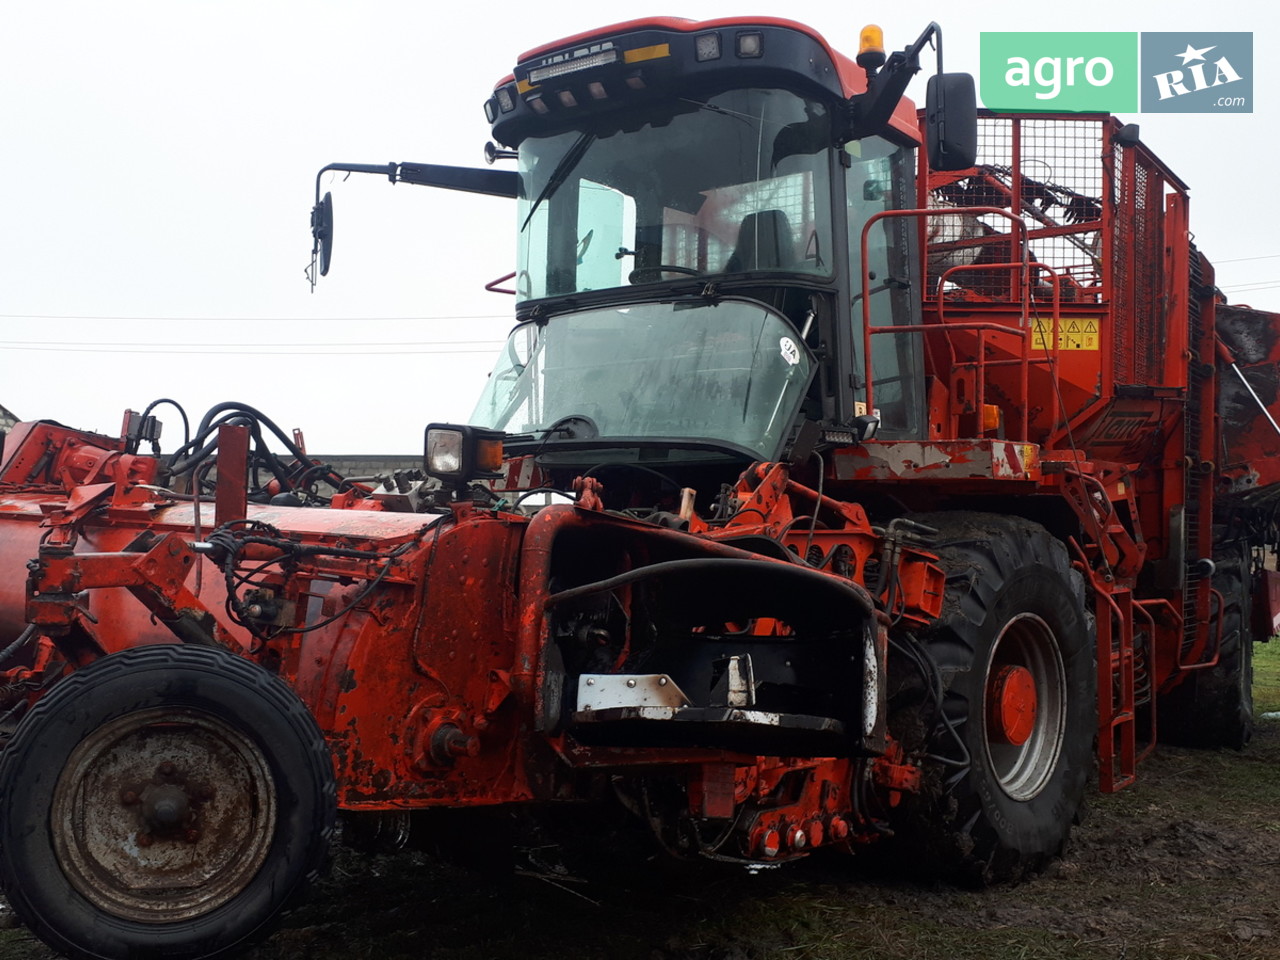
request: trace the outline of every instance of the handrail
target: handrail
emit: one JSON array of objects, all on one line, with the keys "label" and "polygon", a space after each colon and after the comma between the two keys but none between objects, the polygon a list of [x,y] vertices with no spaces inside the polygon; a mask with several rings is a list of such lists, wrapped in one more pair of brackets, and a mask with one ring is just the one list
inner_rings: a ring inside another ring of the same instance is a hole
[{"label": "handrail", "polygon": [[[895,216],[914,216],[921,219],[930,216],[1002,216],[1013,225],[1007,237],[1016,241],[1023,260],[1010,265],[1020,268],[1021,305],[1024,317],[1028,315],[1030,304],[1030,249],[1027,237],[1027,226],[1018,215],[996,206],[974,206],[961,209],[953,207],[931,207],[913,210],[882,210],[869,216],[861,231],[861,255],[863,311],[863,364],[864,388],[867,392],[867,413],[877,408],[874,394],[872,364],[872,304],[867,292],[870,287],[870,229],[880,221]],[[1023,440],[1027,435],[1027,385],[1024,370],[1023,415]],[[980,349],[983,345],[983,335],[979,332],[979,372],[983,360]],[[978,397],[984,397],[982,382],[985,378],[979,376]],[[873,333],[889,333],[893,328],[882,326]],[[978,409],[979,423],[982,416],[982,403],[979,398]],[[933,329],[921,324],[922,329]]]},{"label": "handrail", "polygon": [[[1146,609],[1147,605],[1164,604],[1172,613],[1172,608],[1164,598],[1145,601],[1134,598],[1132,605],[1133,612],[1141,615],[1148,622],[1151,632],[1144,664],[1151,689],[1147,713],[1148,727],[1147,746],[1135,756],[1135,764],[1140,763],[1154,752],[1158,739],[1157,721],[1158,699],[1155,690],[1153,655],[1158,627],[1154,615]],[[1136,704],[1137,679],[1135,674],[1135,706]]]},{"label": "handrail", "polygon": [[[1025,373],[1026,356],[1025,343],[1030,334],[1030,330],[987,321],[974,321],[936,325],[904,325],[877,327],[872,332],[876,334],[891,333],[944,333],[963,330],[975,331],[978,335],[978,356],[975,362],[964,364],[975,368],[976,390],[975,407],[980,417],[985,399],[985,377],[981,374],[987,364],[983,356],[986,332],[1016,336],[1024,341],[1023,355],[1017,362],[1023,365]],[[1025,440],[1028,430],[1028,385],[1024,375],[1022,389],[1023,396],[1021,426],[1021,434],[1017,439]],[[1000,360],[989,365],[1002,364]]]},{"label": "handrail", "polygon": [[[1004,264],[957,264],[943,271],[938,281],[938,289],[947,282],[947,277],[961,270],[995,270],[1020,268],[1041,270],[1053,284],[1051,345],[1048,363],[1056,371],[1061,347],[1059,321],[1061,317],[1062,295],[1062,276],[1051,266],[1035,260],[1023,261],[1011,261]],[[1024,351],[1018,362],[1021,366],[1021,396],[1023,400],[1023,433],[1021,439],[1026,440],[1029,432],[1030,366],[1036,361],[1030,354],[1029,344],[1024,344]],[[986,397],[986,390],[982,389],[982,367],[1004,365],[1003,361],[993,361],[988,365],[983,354],[983,342],[978,340],[978,360],[979,392],[978,411],[982,410],[982,402]],[[1050,422],[1056,424],[1059,413],[1059,392],[1055,389],[1051,398]],[[946,296],[938,298],[938,323],[946,324]],[[1029,309],[1034,297],[1024,296],[1023,314],[1018,318],[1025,324],[1029,323]],[[949,324],[952,330],[960,327],[956,324]]]},{"label": "handrail", "polygon": [[[1017,440],[1025,442],[1029,439],[1030,401],[1030,366],[1047,362],[1055,379],[1060,357],[1060,336],[1062,275],[1051,266],[1031,259],[1026,224],[1010,211],[994,207],[963,208],[964,215],[990,214],[1003,216],[1014,224],[1010,232],[1002,237],[1018,244],[1023,260],[991,264],[957,264],[944,271],[938,281],[940,288],[955,273],[968,270],[1019,270],[1019,326],[990,322],[950,322],[946,320],[946,298],[938,297],[937,324],[871,326],[870,296],[862,296],[864,386],[868,413],[874,409],[872,336],[878,334],[972,331],[977,333],[976,357],[963,365],[973,368],[975,381],[974,407],[981,427],[986,397],[987,367],[1019,365],[1018,390],[1021,401]],[[1034,268],[1052,285],[1049,339],[1044,344],[1046,355],[1043,361],[1032,356],[1033,339],[1030,335],[1043,329],[1038,312],[1032,323],[1032,301],[1030,275]],[[869,263],[869,236],[871,228],[878,220],[893,216],[927,217],[957,214],[952,208],[921,209],[882,211],[868,218],[861,235],[862,275],[863,291],[868,290],[871,281]],[[987,361],[985,354],[987,332],[1019,336],[1022,342],[1015,359]],[[1050,422],[1056,424],[1061,413],[1059,392],[1055,387],[1050,396]]]},{"label": "handrail", "polygon": [[[1176,657],[1176,665],[1179,671],[1186,672],[1209,669],[1217,666],[1220,661],[1224,629],[1221,615],[1225,609],[1225,600],[1221,592],[1211,586],[1208,591],[1217,604],[1217,614],[1208,621],[1212,626],[1206,641],[1212,638],[1212,644],[1206,643],[1200,658],[1192,662],[1184,662],[1183,657],[1183,649],[1179,647]],[[1213,656],[1204,660],[1203,652],[1212,649]]]},{"label": "handrail", "polygon": [[516,277],[516,270],[498,278],[484,285],[484,289],[488,292],[492,292],[511,295],[515,295],[517,291],[513,289],[505,288],[497,286]]}]

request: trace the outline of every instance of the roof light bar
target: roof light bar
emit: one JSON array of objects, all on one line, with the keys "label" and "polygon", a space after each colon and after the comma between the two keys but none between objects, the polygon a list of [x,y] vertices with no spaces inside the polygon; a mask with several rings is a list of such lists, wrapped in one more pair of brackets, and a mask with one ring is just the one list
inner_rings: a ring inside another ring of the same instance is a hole
[{"label": "roof light bar", "polygon": [[560,61],[529,70],[528,81],[535,85],[572,73],[614,63],[618,60],[618,50],[611,49]]}]

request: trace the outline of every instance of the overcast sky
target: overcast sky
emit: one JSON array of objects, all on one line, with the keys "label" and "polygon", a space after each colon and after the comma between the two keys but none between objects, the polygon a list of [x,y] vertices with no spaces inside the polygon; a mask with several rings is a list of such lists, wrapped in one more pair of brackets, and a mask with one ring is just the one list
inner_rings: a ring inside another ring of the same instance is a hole
[{"label": "overcast sky", "polygon": [[[645,14],[708,18],[751,14],[759,9],[727,2],[664,3],[652,8],[563,0],[553,3],[129,2],[4,2],[0,33],[0,403],[27,419],[48,418],[116,434],[123,409],[172,396],[195,417],[220,400],[256,405],[286,429],[302,427],[313,453],[407,453],[419,450],[426,421],[466,419],[512,316],[513,298],[485,292],[482,285],[514,268],[514,214],[507,201],[402,185],[366,175],[332,183],[337,221],[333,271],[312,294],[303,273],[311,253],[308,220],[317,170],[328,162],[418,161],[480,166],[488,131],[481,104],[524,50],[591,28]],[[864,22],[880,22],[890,49],[902,49],[932,19],[943,25],[948,70],[976,72],[981,31],[1253,31],[1255,39],[1254,113],[1247,115],[1138,115],[1144,140],[1191,186],[1193,230],[1232,300],[1280,311],[1280,207],[1274,195],[1280,86],[1269,50],[1280,37],[1273,3],[1149,2],[819,3],[800,0],[769,10],[810,24],[851,55]],[[177,422],[167,423],[167,450],[180,434]],[[922,100],[925,70],[907,93]]]}]

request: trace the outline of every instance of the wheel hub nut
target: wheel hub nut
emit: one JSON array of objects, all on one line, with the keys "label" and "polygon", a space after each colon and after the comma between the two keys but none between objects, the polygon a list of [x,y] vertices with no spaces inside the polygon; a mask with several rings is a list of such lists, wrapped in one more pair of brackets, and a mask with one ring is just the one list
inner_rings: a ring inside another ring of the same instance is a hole
[{"label": "wheel hub nut", "polygon": [[189,802],[184,790],[174,785],[161,785],[147,790],[143,799],[143,818],[156,830],[173,829],[185,824],[190,817],[191,811]]},{"label": "wheel hub nut", "polygon": [[1031,672],[1023,666],[1007,665],[1000,668],[990,680],[988,695],[988,725],[992,739],[999,742],[1020,746],[1026,743],[1034,730],[1037,711],[1037,699],[1035,679]]}]

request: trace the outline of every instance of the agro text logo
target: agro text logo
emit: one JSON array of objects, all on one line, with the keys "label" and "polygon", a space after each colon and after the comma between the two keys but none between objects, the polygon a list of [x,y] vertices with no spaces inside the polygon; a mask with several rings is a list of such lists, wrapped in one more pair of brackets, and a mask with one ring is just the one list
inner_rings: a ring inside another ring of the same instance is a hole
[{"label": "agro text logo", "polygon": [[980,82],[984,106],[999,111],[1135,112],[1137,107],[1138,49],[1137,33],[982,33],[980,39]]},{"label": "agro text logo", "polygon": [[1198,113],[1221,112],[1252,113],[1253,33],[1214,33],[1144,32],[1141,36],[1142,71],[1141,88],[1141,110],[1145,113]]}]

